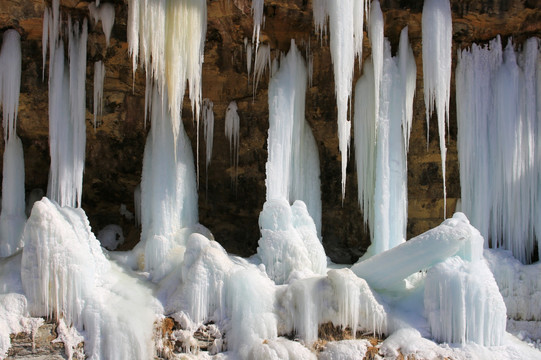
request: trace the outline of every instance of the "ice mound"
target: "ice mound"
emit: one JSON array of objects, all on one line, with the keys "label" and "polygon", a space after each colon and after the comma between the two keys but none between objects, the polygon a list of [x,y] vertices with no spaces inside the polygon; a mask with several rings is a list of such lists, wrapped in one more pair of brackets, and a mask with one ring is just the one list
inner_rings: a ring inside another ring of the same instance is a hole
[{"label": "ice mound", "polygon": [[124,242],[124,237],[122,228],[119,225],[111,224],[106,226],[98,232],[97,237],[100,242],[102,246],[109,250],[114,250],[120,245]]},{"label": "ice mound", "polygon": [[92,233],[84,211],[80,209],[61,207],[46,198],[35,203],[23,234],[25,245],[22,255],[21,274],[24,291],[28,299],[30,313],[35,316],[44,316],[64,319],[67,324],[72,324],[77,330],[85,335],[85,351],[91,358],[124,359],[149,359],[154,353],[152,339],[154,322],[157,314],[163,311],[153,296],[153,290],[146,284],[114,263],[109,261],[103,252],[98,241]]},{"label": "ice mound", "polygon": [[541,263],[537,263],[529,265],[523,265],[519,260],[515,259],[510,251],[504,250],[487,249],[484,254],[489,266],[493,273],[504,300],[509,318],[516,320],[531,321],[541,321],[541,276]]},{"label": "ice mound", "polygon": [[288,333],[295,332],[299,338],[303,340],[309,346],[318,339],[318,325],[323,323],[332,322],[334,326],[350,327],[354,335],[359,330],[367,330],[374,333],[381,334],[387,332],[387,317],[386,310],[382,303],[372,291],[365,280],[357,277],[349,269],[329,270],[327,276],[299,279],[291,283],[279,298],[281,311],[280,316],[281,332]]},{"label": "ice mound", "polygon": [[[367,259],[359,262],[352,266],[351,270],[360,277],[364,278],[374,289],[389,290],[399,288],[407,277],[421,270],[427,269],[434,265],[439,263],[454,255],[458,255],[465,260],[472,261],[481,259],[483,255],[483,239],[478,230],[471,226],[465,215],[461,213],[455,213],[453,217],[446,220],[440,225],[396,247]],[[387,270],[382,272],[383,263]]]},{"label": "ice mound", "polygon": [[429,269],[426,277],[424,298],[425,310],[434,339],[440,342],[455,343],[473,342],[485,346],[501,346],[506,327],[506,307],[493,275],[484,260],[468,262],[456,256],[436,265]]},{"label": "ice mound", "polygon": [[262,236],[259,242],[257,253],[265,267],[268,275],[277,284],[287,283],[292,273],[301,272],[308,275],[323,274],[326,268],[326,258],[324,250],[317,236],[315,225],[302,201],[298,200],[291,206],[284,198],[266,201],[259,218],[259,223]]},{"label": "ice mound", "polygon": [[319,357],[320,360],[346,360],[359,358],[364,358],[366,355],[368,349],[371,345],[369,341],[365,339],[359,340],[345,340],[334,342],[328,343],[323,350],[320,352]]}]

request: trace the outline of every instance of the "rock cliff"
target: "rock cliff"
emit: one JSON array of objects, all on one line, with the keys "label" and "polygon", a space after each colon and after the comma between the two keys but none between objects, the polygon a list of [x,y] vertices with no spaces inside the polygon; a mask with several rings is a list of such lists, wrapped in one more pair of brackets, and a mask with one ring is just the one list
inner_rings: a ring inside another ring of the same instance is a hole
[{"label": "rock cliff", "polygon": [[[253,26],[250,0],[208,0],[208,23],[203,70],[203,97],[213,101],[215,116],[214,147],[210,166],[206,174],[204,140],[200,137],[199,213],[201,223],[208,227],[229,252],[244,255],[254,254],[259,237],[258,217],[265,199],[265,170],[268,121],[267,72],[253,94],[253,78],[248,78],[244,38],[251,39]],[[149,125],[144,122],[145,75],[139,68],[133,80],[126,33],[127,1],[113,0],[116,14],[110,44],[107,48],[101,25],[89,21],[86,97],[87,141],[82,205],[96,233],[108,224],[121,224],[127,240],[123,248],[130,248],[139,240],[139,229],[119,211],[122,203],[133,213],[133,192],[140,181],[144,144]],[[270,45],[272,58],[288,50],[291,38],[295,39],[301,50],[313,53],[313,82],[308,91],[306,103],[306,118],[313,130],[320,155],[323,210],[323,241],[327,254],[336,262],[354,262],[370,243],[357,202],[356,171],[352,153],[348,164],[346,198],[341,199],[340,172],[333,73],[327,36],[320,40],[314,30],[312,18],[312,2],[305,0],[266,0],[264,9],[265,21],[260,40]],[[417,90],[414,102],[414,119],[408,159],[408,239],[443,221],[443,193],[436,119],[431,119],[427,146],[423,85],[421,23],[423,0],[382,0],[386,34],[395,52],[397,48],[400,31],[407,25],[417,65]],[[36,188],[46,191],[49,165],[47,80],[42,81],[41,31],[43,11],[49,0],[2,0],[0,4],[0,32],[13,27],[20,32],[23,58],[18,130],[24,146],[27,193]],[[453,22],[453,70],[456,65],[456,52],[474,42],[485,43],[500,33],[505,44],[509,37],[518,45],[531,36],[541,36],[541,0],[452,0]],[[453,73],[451,95],[450,131],[447,140],[447,214],[451,216],[460,195],[459,170],[456,146],[456,123]],[[240,118],[240,153],[237,173],[231,163],[229,142],[224,134],[224,119],[227,106],[232,99],[238,103]],[[104,112],[95,130],[93,126],[93,63],[99,60],[105,63]],[[60,0],[64,19],[88,17],[88,1]],[[196,154],[196,130],[189,101],[185,99],[182,117]],[[370,56],[370,47],[366,35],[363,57]],[[355,80],[361,75],[356,66]]]}]

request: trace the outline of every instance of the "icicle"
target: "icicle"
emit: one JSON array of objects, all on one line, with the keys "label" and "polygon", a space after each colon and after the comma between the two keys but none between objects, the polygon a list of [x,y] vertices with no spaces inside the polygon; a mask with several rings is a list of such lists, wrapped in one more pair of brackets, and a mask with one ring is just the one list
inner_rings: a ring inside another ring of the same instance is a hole
[{"label": "icicle", "polygon": [[398,53],[398,61],[399,71],[401,75],[403,91],[402,128],[404,139],[405,151],[408,152],[409,148],[409,142],[412,125],[413,115],[413,100],[416,88],[417,67],[416,67],[414,54],[408,39],[408,28],[406,25],[401,32]]},{"label": "icicle", "polygon": [[252,4],[251,9],[253,17],[254,25],[253,33],[252,38],[252,44],[255,44],[256,48],[256,54],[259,46],[259,40],[261,27],[264,21],[264,17],[263,13],[264,7],[264,0],[252,0]]},{"label": "icicle", "polygon": [[95,25],[101,20],[103,31],[105,35],[106,41],[106,45],[109,46],[110,42],[110,38],[112,29],[114,25],[115,16],[115,12],[114,5],[110,3],[104,3],[100,5],[99,0],[97,0],[96,3],[89,3],[88,7],[90,15],[94,20]]},{"label": "icicle", "polygon": [[94,129],[96,129],[97,123],[97,118],[101,122],[103,110],[103,89],[105,74],[105,67],[102,61],[97,61],[94,65],[94,97],[93,106],[94,122],[93,120]]},{"label": "icicle", "polygon": [[313,84],[313,54],[310,47],[310,40],[309,40],[307,45],[306,52],[307,65],[308,81],[308,86],[311,88]]},{"label": "icicle", "polygon": [[239,154],[239,140],[240,120],[239,116],[237,112],[238,108],[236,102],[232,101],[228,106],[225,116],[225,134],[229,141],[230,147],[230,153],[231,163],[234,168],[234,174],[232,177],[236,183]]},{"label": "icicle", "polygon": [[82,185],[85,155],[86,133],[85,110],[86,51],[87,45],[87,23],[85,18],[82,27],[82,32],[79,32],[79,24],[77,23],[72,27],[71,20],[68,21],[69,49],[69,69],[65,67],[63,41],[59,40],[57,49],[49,53],[55,55],[50,57],[49,82],[49,138],[51,161],[51,165],[49,177],[48,197],[56,201],[62,206],[79,207],[81,203]]},{"label": "icicle", "polygon": [[208,168],[210,164],[212,156],[213,142],[214,124],[214,120],[213,103],[210,99],[206,98],[203,101],[203,105],[202,109],[203,113],[203,117],[204,135],[206,147],[206,164],[206,182],[208,185]]},{"label": "icicle", "polygon": [[345,195],[346,172],[351,129],[351,123],[348,119],[348,105],[351,99],[353,68],[356,55],[361,59],[364,6],[363,0],[332,1],[318,0],[313,3],[314,21],[316,30],[321,36],[325,30],[326,19],[329,19],[331,55],[334,67],[335,87],[338,111],[337,119],[338,123],[339,148],[341,155],[342,191],[342,199]]},{"label": "icicle", "polygon": [[252,62],[252,44],[247,43],[247,38],[244,39],[246,53],[247,69],[248,80],[249,82],[251,72]]},{"label": "icicle", "polygon": [[449,0],[425,0],[422,15],[422,33],[423,43],[422,52],[423,62],[424,96],[426,109],[427,129],[427,147],[428,145],[429,123],[430,117],[435,109],[437,113],[441,156],[444,199],[444,219],[446,215],[446,165],[445,124],[449,125],[449,109],[451,66],[452,34],[452,19]]},{"label": "icicle", "polygon": [[257,50],[255,55],[254,70],[254,88],[253,93],[255,97],[259,81],[262,75],[266,69],[270,69],[271,65],[271,59],[270,46],[267,44],[261,44]]},{"label": "icicle", "polygon": [[42,63],[43,61],[42,68],[42,81],[44,81],[45,68],[46,64],[47,47],[48,41],[48,34],[49,24],[50,12],[48,7],[45,7],[43,18],[42,39]]},{"label": "icicle", "polygon": [[139,183],[136,187],[134,191],[134,209],[135,215],[134,217],[136,226],[141,226],[141,183]]},{"label": "icicle", "polygon": [[[365,224],[369,224],[372,244],[368,251],[369,255],[377,254],[392,248],[405,241],[407,217],[407,186],[406,157],[413,106],[413,97],[415,90],[416,66],[412,50],[407,39],[407,27],[402,32],[398,55],[392,58],[389,41],[383,39],[383,20],[378,1],[372,3],[370,22],[370,38],[372,42],[372,61],[368,60],[365,65],[363,75],[356,85],[355,106],[355,146],[357,167],[359,203],[363,212]],[[379,80],[373,65],[380,61],[380,69]]]},{"label": "icicle", "polygon": [[21,77],[21,59],[20,34],[15,30],[11,29],[5,31],[3,35],[3,40],[2,49],[0,53],[0,104],[3,109],[4,142],[15,133],[18,109]]}]

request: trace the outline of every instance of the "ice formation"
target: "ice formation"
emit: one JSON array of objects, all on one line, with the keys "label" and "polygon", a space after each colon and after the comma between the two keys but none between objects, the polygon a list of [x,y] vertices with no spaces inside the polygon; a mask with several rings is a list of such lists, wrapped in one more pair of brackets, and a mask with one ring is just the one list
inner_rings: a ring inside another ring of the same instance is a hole
[{"label": "ice formation", "polygon": [[485,46],[474,45],[470,48],[459,52],[456,74],[457,100],[458,144],[463,211],[470,216],[474,225],[479,228],[486,241],[485,246],[502,247],[512,251],[515,257],[525,263],[530,263],[540,236],[539,209],[541,205],[541,155],[539,143],[539,117],[536,106],[541,93],[538,86],[540,50],[538,38],[529,38],[521,52],[515,52],[510,41],[504,50],[498,37]]},{"label": "ice formation", "polygon": [[26,219],[25,212],[25,191],[24,186],[25,182],[24,161],[22,142],[16,134],[16,128],[21,76],[21,59],[20,36],[16,30],[11,29],[4,32],[2,48],[0,54],[0,104],[3,110],[3,123],[5,148],[3,156],[2,205],[0,216],[0,257],[10,256],[22,247],[21,236]]},{"label": "ice formation", "polygon": [[466,262],[459,257],[452,257],[428,270],[425,287],[425,307],[433,338],[440,342],[455,343],[473,342],[485,346],[498,346],[502,344],[506,326],[506,307],[493,275],[486,263],[482,259]]},{"label": "ice formation", "polygon": [[95,25],[100,21],[101,21],[103,31],[105,35],[106,41],[106,45],[109,46],[111,33],[112,29],[114,25],[115,17],[115,9],[113,3],[104,3],[100,4],[99,0],[97,0],[96,3],[89,3],[88,7],[90,15],[94,20]]},{"label": "ice formation", "polygon": [[[452,256],[457,255],[467,261],[476,261],[482,258],[483,254],[482,244],[483,240],[478,231],[471,225],[466,217],[462,213],[457,213],[451,218],[446,220],[440,225],[402,244],[382,253],[373,256],[365,260],[361,260],[352,266],[351,270],[357,275],[366,280],[374,289],[389,290],[402,288],[404,279],[415,273],[437,264]],[[380,264],[387,264],[388,270],[382,273]]]},{"label": "ice formation", "polygon": [[256,55],[259,47],[259,40],[261,28],[264,22],[265,18],[263,14],[264,6],[264,0],[252,0],[251,10],[252,12],[254,25],[252,39],[252,44],[256,44]]},{"label": "ice formation", "polygon": [[153,90],[152,110],[151,117],[152,126],[147,138],[144,155],[141,188],[141,222],[142,226],[141,241],[138,245],[139,249],[144,249],[144,267],[146,271],[153,272],[161,266],[167,266],[164,260],[167,256],[178,244],[182,244],[186,239],[179,235],[181,229],[197,224],[198,220],[198,205],[194,163],[191,145],[184,129],[182,122],[178,123],[179,128],[174,132],[175,125],[167,101],[167,96],[161,94],[157,84]]},{"label": "ice formation", "polygon": [[214,129],[214,118],[213,103],[210,99],[206,98],[203,101],[203,117],[202,115],[203,120],[204,134],[206,149],[205,153],[206,157],[205,165],[206,167],[206,175],[208,180],[208,168],[210,164],[212,156],[213,145]]},{"label": "ice formation", "polygon": [[413,97],[415,90],[416,67],[412,49],[408,42],[407,27],[402,30],[397,57],[391,57],[390,43],[383,38],[383,20],[378,1],[371,5],[370,30],[370,38],[373,43],[372,50],[372,61],[367,61],[364,66],[364,73],[357,83],[355,91],[355,154],[357,167],[359,203],[363,212],[365,224],[369,225],[372,243],[368,251],[369,255],[378,254],[402,243],[406,237],[407,209],[407,174],[406,170],[407,152],[413,110]]},{"label": "ice formation", "polygon": [[510,251],[499,249],[486,249],[484,255],[490,268],[493,273],[506,305],[508,317],[513,320],[536,323],[541,320],[541,279],[539,275],[541,271],[541,263],[537,263],[528,265],[523,265],[519,260],[515,259]]},{"label": "ice formation", "polygon": [[21,77],[21,56],[20,35],[15,29],[9,29],[4,32],[3,37],[2,48],[0,54],[0,105],[3,110],[4,141],[14,135],[16,131],[18,109]]},{"label": "ice formation", "polygon": [[[187,0],[175,1],[153,0],[144,1],[134,0],[128,0],[128,33],[129,53],[132,57],[134,77],[139,60],[147,73],[147,91],[151,91],[154,82],[162,95],[166,96],[173,122],[173,130],[176,137],[180,131],[182,100],[184,96],[187,82],[193,112],[198,126],[202,99],[201,92],[201,78],[205,38],[207,26],[207,13],[206,0]],[[149,94],[148,100],[152,100],[153,96]]]},{"label": "ice formation", "polygon": [[435,109],[437,114],[440,148],[442,163],[442,170],[444,201],[444,219],[446,215],[446,158],[445,127],[449,125],[449,110],[451,71],[452,29],[452,18],[449,0],[426,0],[423,7],[422,18],[422,47],[424,92],[427,126],[427,144],[428,142],[428,130],[430,117]]},{"label": "ice formation", "polygon": [[244,41],[246,54],[247,70],[247,74],[248,80],[249,82],[251,72],[252,62],[252,44],[247,42],[249,41],[248,40],[245,36]]},{"label": "ice formation", "polygon": [[226,111],[225,118],[225,135],[228,139],[230,147],[230,153],[231,165],[233,166],[232,179],[236,180],[238,163],[239,159],[239,140],[240,122],[240,118],[237,111],[238,109],[236,101],[232,101],[228,106]]},{"label": "ice formation", "polygon": [[270,71],[271,65],[271,50],[269,44],[261,44],[255,54],[254,69],[253,78],[254,76],[253,89],[254,97],[255,97],[258,85],[261,78],[265,70]]},{"label": "ice formation", "polygon": [[94,122],[93,120],[94,129],[96,129],[97,123],[97,118],[101,121],[103,110],[103,89],[105,74],[105,66],[102,61],[98,61],[94,63],[94,79],[93,104]]},{"label": "ice formation", "polygon": [[293,40],[287,56],[282,57],[279,70],[272,78],[269,84],[269,122],[267,174],[266,178],[267,200],[280,199],[285,199],[290,202],[301,200],[305,203],[311,216],[315,223],[319,235],[321,230],[321,200],[319,160],[317,146],[311,130],[305,119],[305,101],[307,81],[307,75],[305,63]]},{"label": "ice formation", "polygon": [[326,29],[327,18],[329,23],[330,43],[331,55],[334,68],[335,88],[338,112],[337,118],[338,126],[339,148],[341,155],[342,185],[342,197],[345,197],[346,171],[350,139],[351,123],[348,119],[348,105],[351,101],[353,74],[355,58],[362,59],[363,25],[365,1],[361,0],[333,1],[325,0],[318,0],[313,3],[315,28],[321,35]]},{"label": "ice formation", "polygon": [[49,58],[49,138],[51,162],[47,195],[63,206],[80,206],[81,202],[86,140],[86,130],[85,115],[86,103],[85,98],[87,31],[87,22],[85,17],[81,27],[77,21],[73,24],[68,18],[68,38],[69,42],[68,55],[68,67],[65,63],[64,52],[64,42],[59,36],[59,26],[58,3],[53,2],[53,11],[46,11],[49,15],[49,41],[50,45]]},{"label": "ice formation", "polygon": [[[35,316],[45,316],[56,319],[63,318],[66,323],[71,324],[81,333],[84,328],[85,338],[85,352],[92,358],[145,359],[151,358],[154,352],[152,341],[153,324],[161,310],[159,304],[152,295],[152,290],[135,277],[107,259],[92,232],[83,210],[59,206],[45,198],[35,204],[23,235],[25,246],[22,253],[21,268],[22,285],[28,301],[29,312]],[[115,339],[114,343],[108,339]]]}]

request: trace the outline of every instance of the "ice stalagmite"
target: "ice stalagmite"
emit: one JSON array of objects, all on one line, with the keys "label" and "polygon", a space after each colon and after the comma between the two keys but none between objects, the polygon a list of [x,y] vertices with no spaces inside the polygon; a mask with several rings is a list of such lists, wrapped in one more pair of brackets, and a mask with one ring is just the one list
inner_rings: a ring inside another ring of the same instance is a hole
[{"label": "ice stalagmite", "polygon": [[[318,152],[314,138],[304,116],[305,97],[307,81],[306,67],[300,53],[292,39],[290,52],[282,58],[279,70],[272,78],[269,87],[269,126],[267,173],[266,179],[267,199],[259,220],[263,238],[259,242],[258,253],[266,267],[270,277],[278,283],[285,283],[294,270],[303,271],[308,270],[322,274],[326,265],[325,254],[317,236],[321,225],[321,202]],[[289,203],[297,200],[303,200],[296,203],[290,208]]]},{"label": "ice stalagmite", "polygon": [[[49,87],[49,139],[51,159],[51,166],[49,176],[48,197],[56,201],[62,206],[80,206],[81,202],[83,173],[84,167],[86,136],[85,111],[86,107],[85,96],[86,64],[87,22],[85,18],[80,30],[78,21],[72,25],[71,20],[68,21],[69,46],[68,53],[69,66],[65,65],[63,40],[53,41],[57,35],[53,32],[49,34],[51,44],[56,42],[59,46],[50,52]],[[50,24],[55,22],[54,17],[48,20]]]},{"label": "ice stalagmite", "polygon": [[93,124],[95,130],[97,125],[97,119],[101,120],[103,109],[103,89],[105,74],[105,64],[101,61],[97,61],[94,65],[94,79],[93,104],[94,120]]},{"label": "ice stalagmite", "polygon": [[20,35],[16,30],[5,30],[3,37],[3,42],[0,54],[0,105],[3,111],[3,122],[5,147],[3,165],[2,198],[2,205],[0,217],[0,257],[5,257],[14,253],[22,246],[21,237],[26,219],[25,210],[25,191],[24,187],[25,179],[23,150],[22,143],[16,134],[16,128],[21,76],[21,58]]},{"label": "ice stalagmite", "polygon": [[[377,44],[373,46],[372,60],[365,63],[363,75],[356,85],[355,108],[355,143],[359,193],[359,203],[363,211],[365,222],[369,224],[372,240],[372,244],[368,251],[369,255],[378,254],[394,247],[405,241],[407,216],[407,178],[406,165],[407,143],[411,126],[413,98],[415,87],[416,68],[412,50],[408,42],[407,27],[402,31],[400,44],[397,57],[392,57],[389,42],[383,38],[383,22],[378,2],[373,2],[371,10],[370,25],[370,39],[375,42],[382,41],[381,48]],[[376,63],[381,63],[378,77],[374,68]]]},{"label": "ice stalagmite", "polygon": [[338,113],[337,117],[338,125],[339,148],[341,155],[342,185],[342,198],[345,194],[346,171],[350,138],[351,123],[348,119],[348,105],[351,100],[352,85],[355,57],[361,59],[364,10],[364,0],[347,0],[341,1],[319,0],[314,2],[314,21],[316,29],[321,35],[326,29],[327,17],[329,21],[330,44],[332,61],[334,69],[335,85]]},{"label": "ice stalagmite", "polygon": [[539,227],[540,190],[539,173],[541,157],[539,151],[539,114],[536,106],[540,91],[537,84],[540,53],[539,40],[535,38],[529,39],[521,52],[515,52],[510,41],[503,51],[499,36],[484,47],[473,44],[471,48],[459,52],[456,76],[457,98],[458,146],[460,166],[463,211],[470,216],[474,225],[478,227],[485,238],[485,246],[502,247],[511,250],[516,258],[525,263],[531,262],[539,237],[535,234]]},{"label": "ice stalagmite", "polygon": [[422,39],[423,43],[422,50],[425,105],[426,109],[427,131],[427,142],[430,116],[436,110],[437,115],[441,157],[442,161],[442,171],[444,198],[444,218],[446,214],[446,165],[445,126],[449,124],[449,112],[451,65],[452,35],[452,20],[449,0],[425,0],[422,15]]}]

